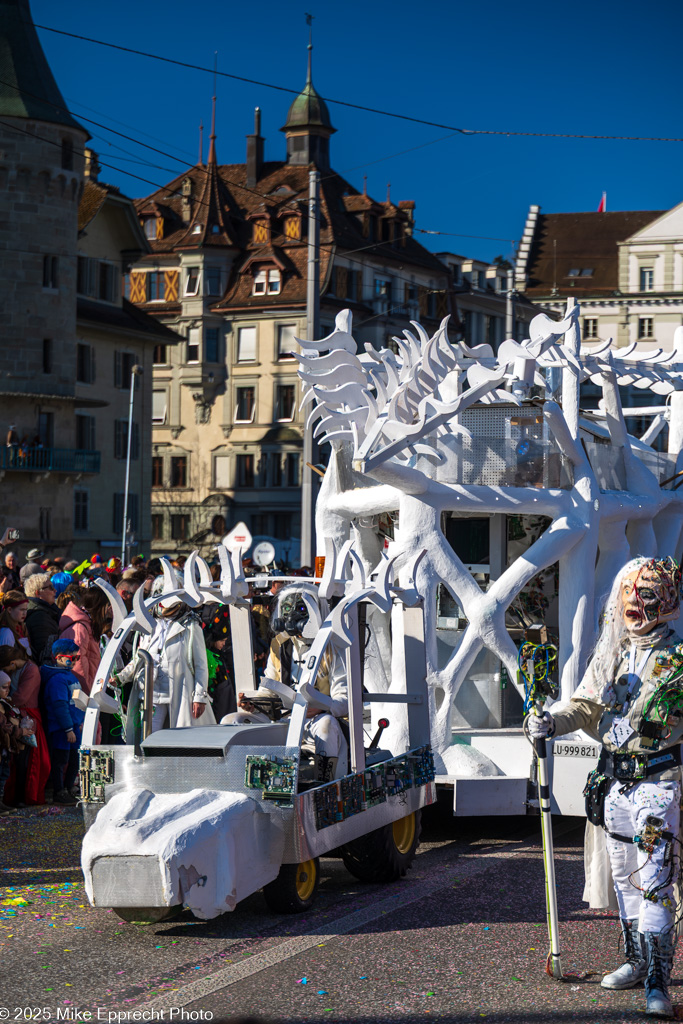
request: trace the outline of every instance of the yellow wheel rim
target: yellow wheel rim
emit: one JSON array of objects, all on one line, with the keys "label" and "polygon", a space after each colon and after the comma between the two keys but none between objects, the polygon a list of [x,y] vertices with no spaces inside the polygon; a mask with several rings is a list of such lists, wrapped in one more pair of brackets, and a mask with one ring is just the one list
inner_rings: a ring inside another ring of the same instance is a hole
[{"label": "yellow wheel rim", "polygon": [[309,860],[302,863],[297,866],[296,882],[296,891],[299,898],[304,901],[308,900],[312,895],[315,887],[316,877],[316,865],[314,860]]},{"label": "yellow wheel rim", "polygon": [[410,851],[414,841],[416,831],[415,814],[413,813],[406,817],[393,822],[392,828],[394,843],[399,853],[406,854]]}]

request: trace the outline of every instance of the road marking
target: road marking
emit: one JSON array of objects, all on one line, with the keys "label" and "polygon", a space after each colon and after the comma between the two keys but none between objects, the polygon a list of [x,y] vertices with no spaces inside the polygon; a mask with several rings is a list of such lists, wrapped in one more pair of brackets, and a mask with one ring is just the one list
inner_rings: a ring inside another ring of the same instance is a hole
[{"label": "road marking", "polygon": [[287,940],[274,947],[248,957],[241,963],[223,967],[207,977],[187,984],[179,991],[160,994],[131,1008],[129,1014],[138,1009],[161,1009],[171,1006],[181,1008],[215,992],[228,987],[257,973],[291,958],[311,948],[326,944],[336,938],[349,933],[386,914],[398,911],[439,891],[454,880],[460,881],[489,869],[488,861],[498,858],[511,858],[527,852],[531,848],[537,847],[537,843],[528,843],[505,851],[500,848],[458,857],[454,862],[430,871],[430,881],[415,884],[410,895],[402,893],[382,900],[371,907],[350,913],[311,933]]}]

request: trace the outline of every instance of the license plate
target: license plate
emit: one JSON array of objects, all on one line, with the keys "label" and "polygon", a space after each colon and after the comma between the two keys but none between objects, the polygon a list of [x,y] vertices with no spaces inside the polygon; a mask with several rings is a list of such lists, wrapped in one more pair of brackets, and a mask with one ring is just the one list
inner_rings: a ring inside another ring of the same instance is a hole
[{"label": "license plate", "polygon": [[593,758],[597,759],[599,755],[599,748],[597,744],[585,743],[575,743],[564,741],[557,741],[553,746],[553,752],[555,756],[589,758]]}]

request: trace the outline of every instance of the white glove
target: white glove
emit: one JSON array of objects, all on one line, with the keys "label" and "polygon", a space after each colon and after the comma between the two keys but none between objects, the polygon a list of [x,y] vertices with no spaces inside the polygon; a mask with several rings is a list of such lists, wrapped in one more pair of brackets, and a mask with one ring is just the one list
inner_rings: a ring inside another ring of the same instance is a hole
[{"label": "white glove", "polygon": [[555,723],[553,717],[549,712],[545,711],[541,717],[532,712],[526,718],[528,734],[532,740],[540,739],[544,739],[555,733]]}]

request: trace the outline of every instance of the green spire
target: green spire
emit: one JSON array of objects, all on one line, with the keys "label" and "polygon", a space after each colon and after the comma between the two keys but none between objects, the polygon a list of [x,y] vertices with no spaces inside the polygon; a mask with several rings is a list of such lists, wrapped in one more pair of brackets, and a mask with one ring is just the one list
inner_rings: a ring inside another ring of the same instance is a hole
[{"label": "green spire", "polygon": [[19,117],[64,125],[87,133],[85,129],[71,116],[53,76],[37,35],[32,19],[28,0],[0,0],[0,116]]},{"label": "green spire", "polygon": [[307,127],[314,127],[326,129],[331,135],[335,130],[332,125],[330,115],[326,103],[317,92],[312,83],[312,42],[309,38],[308,51],[308,63],[306,83],[302,92],[298,95],[290,106],[286,123],[281,130],[285,132],[289,130]]}]

